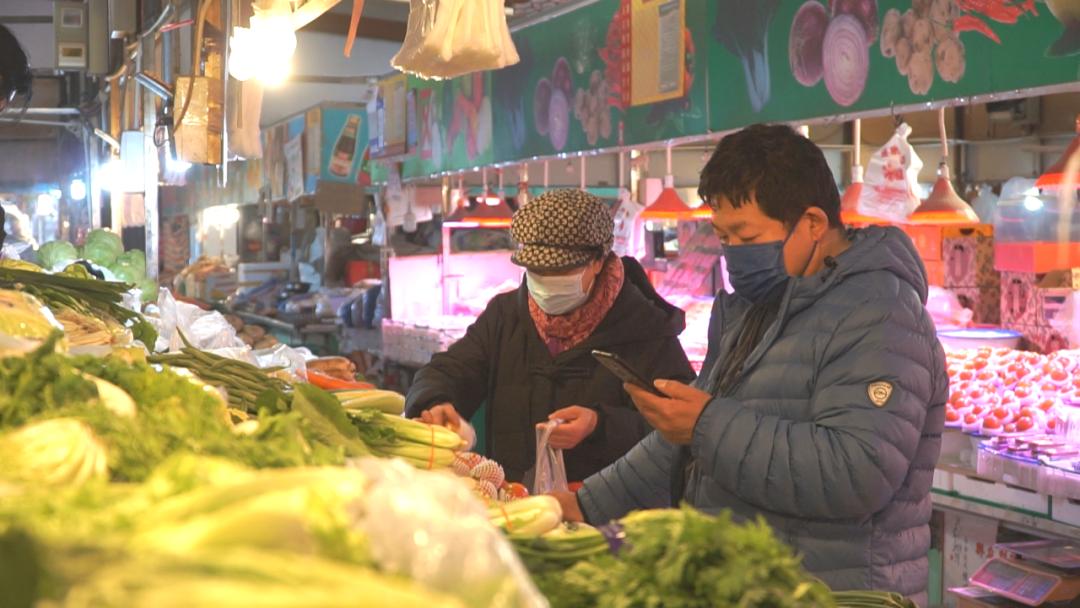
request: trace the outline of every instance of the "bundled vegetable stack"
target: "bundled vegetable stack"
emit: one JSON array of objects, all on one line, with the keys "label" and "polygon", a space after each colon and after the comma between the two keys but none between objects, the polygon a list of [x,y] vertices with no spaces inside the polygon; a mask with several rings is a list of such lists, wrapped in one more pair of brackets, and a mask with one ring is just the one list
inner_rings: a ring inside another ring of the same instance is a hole
[{"label": "bundled vegetable stack", "polygon": [[349,415],[355,425],[364,434],[364,441],[375,455],[400,458],[418,468],[429,470],[450,468],[458,452],[462,451],[466,445],[465,441],[455,432],[442,426],[426,424],[421,422],[383,413],[377,409],[369,409],[350,411]]},{"label": "bundled vegetable stack", "polygon": [[[140,314],[123,306],[123,298],[128,289],[127,284],[97,280],[81,265],[73,264],[60,273],[54,274],[5,266],[0,268],[0,289],[19,291],[33,295],[46,305],[61,321],[68,320],[65,329],[70,331],[77,342],[100,343],[77,338],[85,328],[99,329],[107,334],[110,339],[124,327],[129,327],[135,338],[150,346],[156,342],[157,332]],[[73,315],[82,320],[73,321]]]},{"label": "bundled vegetable stack", "polygon": [[801,568],[799,558],[775,536],[764,520],[742,524],[733,522],[729,513],[713,516],[685,507],[681,509],[638,511],[599,529],[582,524],[564,524],[538,537],[512,533],[508,535],[553,607],[572,606],[614,607],[619,606],[774,606],[840,608],[914,608],[914,604],[895,594],[876,592],[833,592]]},{"label": "bundled vegetable stack", "polygon": [[78,260],[83,259],[109,271],[119,281],[140,289],[141,298],[144,303],[156,301],[158,292],[157,283],[146,276],[146,264],[144,251],[136,250],[124,251],[121,237],[113,232],[103,229],[90,230],[81,251],[68,241],[53,241],[43,244],[38,251],[38,258],[44,268],[55,271],[66,267]]},{"label": "bundled vegetable stack", "polygon": [[274,374],[284,368],[261,368],[246,362],[206,352],[192,346],[184,335],[180,333],[184,346],[179,353],[160,354],[149,357],[150,362],[189,370],[205,382],[225,389],[231,407],[244,413],[257,414],[262,407],[277,413],[287,409],[289,400],[287,394],[292,389],[288,383]]}]

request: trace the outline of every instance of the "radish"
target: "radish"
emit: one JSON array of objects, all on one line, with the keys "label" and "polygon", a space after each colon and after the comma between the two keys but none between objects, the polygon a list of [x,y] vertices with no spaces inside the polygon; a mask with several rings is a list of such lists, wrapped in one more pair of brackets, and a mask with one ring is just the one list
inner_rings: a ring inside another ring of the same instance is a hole
[{"label": "radish", "polygon": [[867,47],[871,45],[877,40],[878,9],[876,0],[831,0],[831,11],[834,18],[841,15],[849,15],[857,19],[865,30]]},{"label": "radish", "polygon": [[816,85],[821,79],[824,73],[823,58],[823,45],[829,17],[824,6],[816,0],[808,0],[798,10],[792,22],[789,38],[789,60],[793,76],[801,84],[808,87]]}]

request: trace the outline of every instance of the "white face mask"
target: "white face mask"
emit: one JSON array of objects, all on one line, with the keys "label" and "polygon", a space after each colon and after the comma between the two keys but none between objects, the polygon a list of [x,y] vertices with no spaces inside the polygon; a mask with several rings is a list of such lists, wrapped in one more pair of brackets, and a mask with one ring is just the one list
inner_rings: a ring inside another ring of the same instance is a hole
[{"label": "white face mask", "polygon": [[579,272],[570,275],[556,276],[542,276],[526,270],[528,290],[539,307],[546,313],[550,315],[561,315],[569,312],[581,306],[588,298],[589,294],[583,288],[582,281],[585,270],[584,268]]}]

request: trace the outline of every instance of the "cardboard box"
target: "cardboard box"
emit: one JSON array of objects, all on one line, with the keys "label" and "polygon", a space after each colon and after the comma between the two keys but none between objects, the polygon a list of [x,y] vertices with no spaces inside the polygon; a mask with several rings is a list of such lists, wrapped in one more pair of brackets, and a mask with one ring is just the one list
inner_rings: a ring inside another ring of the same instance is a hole
[{"label": "cardboard box", "polygon": [[[178,159],[192,163],[201,164],[220,164],[222,160],[223,101],[224,97],[222,80],[198,75],[191,86],[191,99],[181,124],[174,132]],[[175,89],[174,116],[178,116],[184,106],[191,78],[183,76],[177,78]]]},{"label": "cardboard box", "polygon": [[984,480],[979,478],[956,474],[953,479],[954,491],[962,496],[994,504],[1008,509],[1020,511],[1047,517],[1050,515],[1050,503],[1048,497],[1031,490],[1010,486],[1003,483]]},{"label": "cardboard box", "polygon": [[1001,308],[1002,304],[1000,284],[983,287],[951,287],[950,291],[956,294],[962,306],[973,311],[973,323],[985,325],[1001,325]]},{"label": "cardboard box", "polygon": [[927,279],[928,285],[941,287],[945,287],[945,267],[944,262],[940,261],[923,261],[927,272]]},{"label": "cardboard box", "polygon": [[995,268],[1000,271],[1044,273],[1063,268],[1071,268],[1080,266],[1080,243],[1070,243],[1063,245],[1053,242],[1032,242],[1010,243],[995,242]]},{"label": "cardboard box", "polygon": [[1038,320],[1036,289],[1037,276],[1032,273],[1002,272],[1000,290],[1001,294],[1000,313],[1001,323],[1006,327],[1015,329],[1025,327],[1032,327],[1036,325]]},{"label": "cardboard box", "polygon": [[[1080,500],[1074,500],[1054,496],[1052,499],[1052,519],[1064,523],[1075,526],[1080,527]],[[1076,535],[1080,536],[1080,530],[1078,530]]]},{"label": "cardboard box", "polygon": [[945,268],[945,287],[979,287],[1000,284],[1000,276],[994,268],[993,236],[976,233],[968,236],[948,237],[944,238],[942,244],[942,257]]},{"label": "cardboard box", "polygon": [[906,225],[901,227],[906,234],[910,237],[921,258],[926,262],[934,262],[942,260],[942,251],[943,227],[931,225]]}]

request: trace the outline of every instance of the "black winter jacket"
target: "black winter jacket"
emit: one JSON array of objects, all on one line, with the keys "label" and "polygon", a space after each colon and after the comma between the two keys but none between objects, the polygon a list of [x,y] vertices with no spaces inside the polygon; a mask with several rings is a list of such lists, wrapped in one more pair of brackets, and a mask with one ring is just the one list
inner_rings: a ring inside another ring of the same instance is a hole
[{"label": "black winter jacket", "polygon": [[593,407],[600,415],[597,430],[577,447],[564,454],[568,480],[581,481],[618,459],[652,430],[622,388],[620,380],[597,363],[590,353],[594,348],[615,353],[651,379],[665,378],[689,382],[695,376],[676,337],[685,327],[684,313],[656,294],[637,260],[624,258],[625,282],[608,314],[590,337],[578,346],[552,357],[538,334],[528,309],[528,292],[524,280],[518,290],[496,296],[464,336],[444,353],[437,354],[416,376],[407,396],[406,415],[412,418],[436,404],[450,401],[465,418],[471,418],[483,403],[487,402],[486,431],[488,455],[503,466],[509,481],[522,481],[535,464],[535,424],[547,420],[550,413],[569,405]]}]

